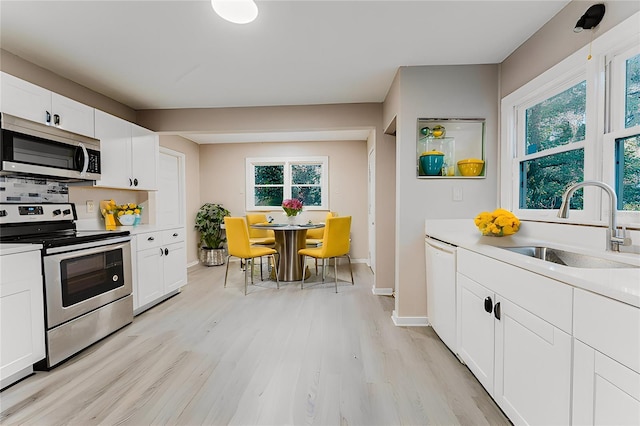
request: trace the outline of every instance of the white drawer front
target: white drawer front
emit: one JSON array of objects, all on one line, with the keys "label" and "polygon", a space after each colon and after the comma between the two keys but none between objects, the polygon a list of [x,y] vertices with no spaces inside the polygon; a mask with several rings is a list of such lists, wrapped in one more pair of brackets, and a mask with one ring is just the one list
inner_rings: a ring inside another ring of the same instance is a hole
[{"label": "white drawer front", "polygon": [[159,247],[163,244],[162,237],[162,232],[153,232],[141,234],[136,236],[137,246],[137,251],[142,251],[150,248]]},{"label": "white drawer front", "polygon": [[39,249],[38,251],[34,251],[14,254],[0,257],[0,261],[1,265],[0,269],[1,283],[7,283],[25,280],[35,277],[41,277],[41,257]]},{"label": "white drawer front", "polygon": [[633,306],[579,289],[574,290],[574,337],[635,371],[640,373],[640,309]]},{"label": "white drawer front", "polygon": [[162,232],[162,240],[164,245],[185,241],[185,233],[184,228],[178,228],[174,229],[168,230]]}]

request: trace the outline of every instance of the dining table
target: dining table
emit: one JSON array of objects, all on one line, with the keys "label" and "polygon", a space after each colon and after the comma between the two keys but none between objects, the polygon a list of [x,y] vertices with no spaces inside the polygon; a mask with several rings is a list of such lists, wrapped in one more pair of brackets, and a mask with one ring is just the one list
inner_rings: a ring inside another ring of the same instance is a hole
[{"label": "dining table", "polygon": [[307,273],[303,265],[304,257],[298,254],[298,250],[306,247],[306,238],[307,230],[321,228],[325,227],[324,223],[311,223],[295,225],[289,224],[269,223],[251,225],[253,228],[270,230],[274,231],[275,243],[275,249],[278,253],[278,277],[279,281],[289,282],[302,280],[303,274]]}]

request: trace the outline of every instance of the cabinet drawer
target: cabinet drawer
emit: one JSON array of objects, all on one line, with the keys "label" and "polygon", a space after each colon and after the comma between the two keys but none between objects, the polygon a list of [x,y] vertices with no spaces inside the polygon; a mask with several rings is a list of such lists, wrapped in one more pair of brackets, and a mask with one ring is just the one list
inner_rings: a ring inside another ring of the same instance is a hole
[{"label": "cabinet drawer", "polygon": [[640,373],[640,309],[630,305],[579,289],[574,290],[574,337],[635,371]]},{"label": "cabinet drawer", "polygon": [[2,284],[6,284],[17,281],[20,281],[32,278],[36,278],[41,276],[41,260],[40,251],[32,251],[30,252],[18,253],[0,257],[0,275]]},{"label": "cabinet drawer", "polygon": [[170,244],[178,242],[181,242],[185,240],[185,234],[183,228],[177,228],[175,229],[167,230],[162,232],[162,241],[164,245]]},{"label": "cabinet drawer", "polygon": [[159,247],[163,244],[162,236],[163,237],[161,230],[157,232],[154,232],[141,234],[136,236],[137,247],[137,251],[142,251],[150,248]]},{"label": "cabinet drawer", "polygon": [[457,260],[458,272],[472,279],[514,303],[570,334],[572,330],[572,287],[568,285],[509,264],[463,249],[458,249]]}]

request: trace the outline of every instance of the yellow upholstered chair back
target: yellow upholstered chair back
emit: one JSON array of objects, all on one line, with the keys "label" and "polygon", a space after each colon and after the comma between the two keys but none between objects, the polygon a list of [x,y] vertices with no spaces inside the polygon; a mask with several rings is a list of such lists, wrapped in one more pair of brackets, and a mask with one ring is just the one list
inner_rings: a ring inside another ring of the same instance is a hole
[{"label": "yellow upholstered chair back", "polygon": [[248,258],[252,257],[250,246],[248,230],[245,219],[241,217],[225,217],[224,220],[226,231],[228,250],[228,255],[240,258]]},{"label": "yellow upholstered chair back", "polygon": [[344,216],[342,217],[335,217],[327,218],[325,228],[324,236],[321,251],[321,258],[327,258],[343,256],[349,253],[350,247],[350,234],[351,216]]},{"label": "yellow upholstered chair back", "polygon": [[265,214],[259,213],[255,214],[246,214],[246,221],[248,229],[249,238],[274,238],[274,231],[270,230],[253,228],[250,226],[259,223],[267,223],[267,219]]},{"label": "yellow upholstered chair back", "polygon": [[[309,239],[313,239],[322,240],[324,236],[325,228],[319,228],[315,229],[308,229],[306,238]],[[328,212],[325,219],[325,224],[326,220],[332,217],[336,217],[339,215],[335,212]]]}]

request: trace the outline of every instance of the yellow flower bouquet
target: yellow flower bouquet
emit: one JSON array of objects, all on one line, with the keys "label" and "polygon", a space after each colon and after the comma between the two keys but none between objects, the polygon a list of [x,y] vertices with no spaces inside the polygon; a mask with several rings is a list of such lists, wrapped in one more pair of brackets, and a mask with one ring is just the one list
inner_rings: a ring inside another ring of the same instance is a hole
[{"label": "yellow flower bouquet", "polygon": [[503,236],[512,235],[519,231],[520,224],[519,219],[511,212],[507,210],[499,208],[491,212],[481,212],[475,217],[474,222],[483,235],[488,236]]},{"label": "yellow flower bouquet", "polygon": [[142,206],[138,205],[135,203],[127,203],[118,206],[116,215],[121,225],[136,225],[140,223],[141,214],[142,210]]}]

